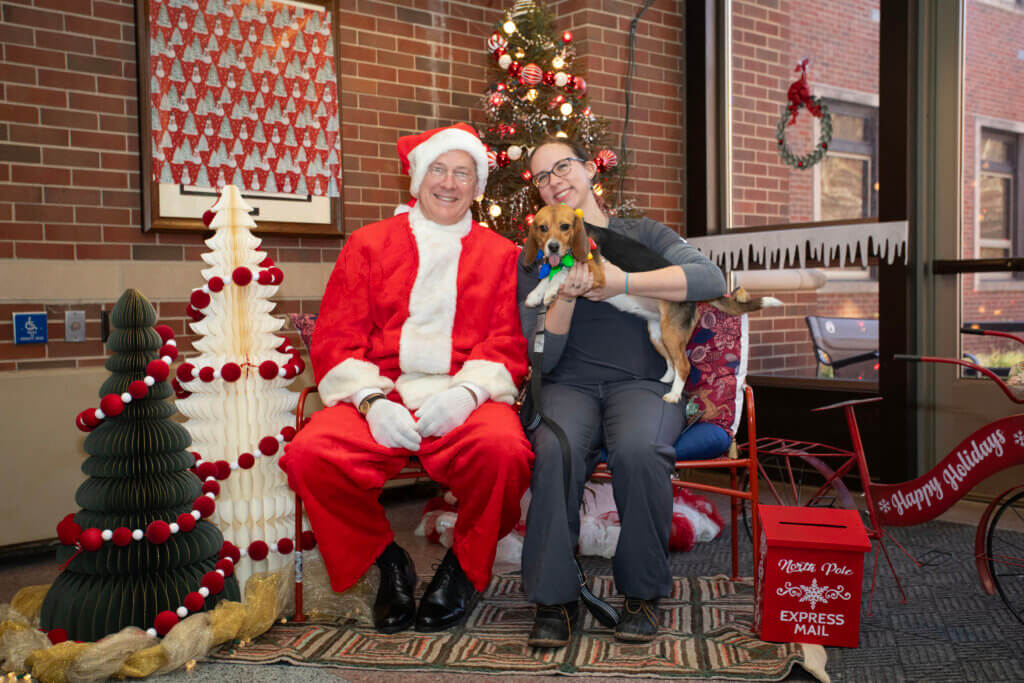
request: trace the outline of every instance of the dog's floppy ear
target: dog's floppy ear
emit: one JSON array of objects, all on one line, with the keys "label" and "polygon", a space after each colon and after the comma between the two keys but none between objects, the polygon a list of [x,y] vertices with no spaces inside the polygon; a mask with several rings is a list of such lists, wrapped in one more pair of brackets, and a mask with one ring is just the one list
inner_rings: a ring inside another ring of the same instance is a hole
[{"label": "dog's floppy ear", "polygon": [[574,258],[577,262],[586,262],[589,251],[589,241],[582,216],[582,210],[577,209],[575,212],[575,218],[573,228],[573,234],[571,246],[571,250]]},{"label": "dog's floppy ear", "polygon": [[537,256],[538,250],[538,245],[533,228],[531,227],[530,231],[528,232],[523,251],[523,265],[528,267],[532,265]]}]

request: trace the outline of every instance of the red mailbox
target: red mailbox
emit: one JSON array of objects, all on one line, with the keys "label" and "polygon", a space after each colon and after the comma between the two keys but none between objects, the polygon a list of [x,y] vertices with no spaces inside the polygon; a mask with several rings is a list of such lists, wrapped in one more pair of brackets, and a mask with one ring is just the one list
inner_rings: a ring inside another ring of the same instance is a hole
[{"label": "red mailbox", "polygon": [[762,551],[756,577],[758,588],[755,602],[754,629],[764,641],[814,643],[833,646],[857,647],[858,643],[864,553],[872,548],[858,513],[854,510],[760,505]]}]

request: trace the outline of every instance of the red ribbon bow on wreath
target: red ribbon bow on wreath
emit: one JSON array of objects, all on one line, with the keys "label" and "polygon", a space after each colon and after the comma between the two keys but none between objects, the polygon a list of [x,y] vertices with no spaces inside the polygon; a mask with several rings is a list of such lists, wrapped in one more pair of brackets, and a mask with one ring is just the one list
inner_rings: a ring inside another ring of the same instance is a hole
[{"label": "red ribbon bow on wreath", "polygon": [[788,107],[791,117],[786,126],[793,125],[796,121],[798,112],[801,106],[806,106],[807,110],[814,116],[820,118],[822,114],[820,107],[812,101],[807,78],[807,70],[809,58],[805,58],[798,63],[794,71],[801,72],[801,76],[789,86],[787,97],[790,103]]}]

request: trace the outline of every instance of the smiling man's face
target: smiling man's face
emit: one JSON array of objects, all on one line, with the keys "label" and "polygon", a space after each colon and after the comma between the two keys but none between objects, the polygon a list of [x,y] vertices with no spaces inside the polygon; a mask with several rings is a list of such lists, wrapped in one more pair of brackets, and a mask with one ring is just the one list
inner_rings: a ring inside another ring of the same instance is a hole
[{"label": "smiling man's face", "polygon": [[452,150],[437,157],[429,166],[420,185],[418,200],[418,204],[424,217],[440,225],[453,225],[463,218],[477,194],[477,177],[475,163],[471,155],[463,150]]}]

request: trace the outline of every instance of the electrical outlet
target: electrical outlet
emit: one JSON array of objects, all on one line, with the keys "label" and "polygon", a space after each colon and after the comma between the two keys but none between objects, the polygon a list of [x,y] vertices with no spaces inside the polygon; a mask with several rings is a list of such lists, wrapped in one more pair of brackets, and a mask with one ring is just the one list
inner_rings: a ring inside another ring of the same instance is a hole
[{"label": "electrical outlet", "polygon": [[76,311],[65,311],[65,341],[70,342],[84,342],[86,329],[86,318],[85,311],[78,310]]}]

